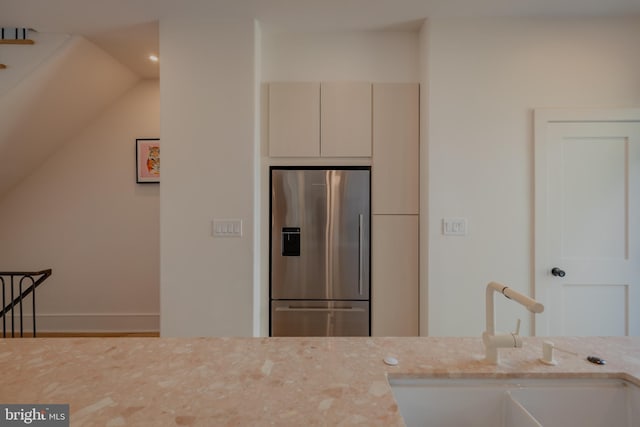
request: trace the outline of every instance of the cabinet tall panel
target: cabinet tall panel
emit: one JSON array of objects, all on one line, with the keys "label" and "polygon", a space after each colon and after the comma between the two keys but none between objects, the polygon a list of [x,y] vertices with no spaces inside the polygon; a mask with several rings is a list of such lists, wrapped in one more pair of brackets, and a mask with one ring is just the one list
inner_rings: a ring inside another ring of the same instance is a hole
[{"label": "cabinet tall panel", "polygon": [[374,214],[419,214],[419,85],[411,83],[381,83],[373,85],[373,145],[372,168],[372,210]]},{"label": "cabinet tall panel", "polygon": [[418,215],[374,215],[372,221],[372,336],[418,336],[419,317],[418,273],[419,269],[418,248],[419,244],[418,221]]}]

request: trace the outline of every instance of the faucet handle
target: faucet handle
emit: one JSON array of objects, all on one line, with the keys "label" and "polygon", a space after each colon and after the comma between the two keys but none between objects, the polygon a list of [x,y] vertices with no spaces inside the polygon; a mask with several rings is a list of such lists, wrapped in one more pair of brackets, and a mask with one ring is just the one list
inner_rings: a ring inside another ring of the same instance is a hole
[{"label": "faucet handle", "polygon": [[521,323],[521,319],[517,319],[516,329],[511,335],[513,339],[513,347],[516,348],[521,348],[523,344],[522,339],[519,335],[520,327]]},{"label": "faucet handle", "polygon": [[517,320],[516,329],[513,333],[513,335],[519,335],[520,327],[521,323],[521,319],[518,318]]}]

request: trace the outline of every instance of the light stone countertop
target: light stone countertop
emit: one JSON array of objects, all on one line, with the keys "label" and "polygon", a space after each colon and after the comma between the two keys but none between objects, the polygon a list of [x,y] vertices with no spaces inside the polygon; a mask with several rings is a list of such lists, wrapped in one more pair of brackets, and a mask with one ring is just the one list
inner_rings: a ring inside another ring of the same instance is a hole
[{"label": "light stone countertop", "polygon": [[[551,338],[556,346],[575,352],[580,356],[555,351],[556,367],[540,364],[542,338],[524,338],[524,347],[520,349],[500,349],[501,363],[497,366],[483,362],[483,346],[480,338],[364,338],[49,338],[0,340],[0,362],[3,374],[0,389],[0,403],[40,404],[69,403],[71,426],[291,426],[404,425],[387,380],[388,376],[458,378],[559,377],[622,378],[640,385],[640,338]],[[603,367],[585,361],[587,355],[598,355],[608,362]],[[385,356],[397,357],[399,364],[392,367],[382,363]]]}]

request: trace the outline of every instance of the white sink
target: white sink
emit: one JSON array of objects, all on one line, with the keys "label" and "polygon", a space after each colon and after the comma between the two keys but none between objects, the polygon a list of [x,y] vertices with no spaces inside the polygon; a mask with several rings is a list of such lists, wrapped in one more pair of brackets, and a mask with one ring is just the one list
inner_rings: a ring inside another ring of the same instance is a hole
[{"label": "white sink", "polygon": [[391,378],[389,380],[401,414],[407,426],[462,427],[466,426],[481,427],[532,427],[536,426],[551,427],[640,427],[640,387],[619,379],[460,379],[408,378]]}]

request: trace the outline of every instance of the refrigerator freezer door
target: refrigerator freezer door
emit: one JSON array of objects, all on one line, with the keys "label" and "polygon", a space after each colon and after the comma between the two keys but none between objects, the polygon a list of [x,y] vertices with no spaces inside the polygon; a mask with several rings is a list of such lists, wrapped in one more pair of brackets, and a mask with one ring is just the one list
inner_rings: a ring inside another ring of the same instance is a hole
[{"label": "refrigerator freezer door", "polygon": [[[352,169],[296,169],[272,169],[271,208],[271,299],[284,299],[369,300],[370,218],[370,170]],[[299,240],[299,253],[292,249],[292,236]],[[291,230],[300,230],[295,236],[291,234]]]},{"label": "refrigerator freezer door", "polygon": [[272,301],[271,314],[271,336],[369,336],[369,301]]}]

